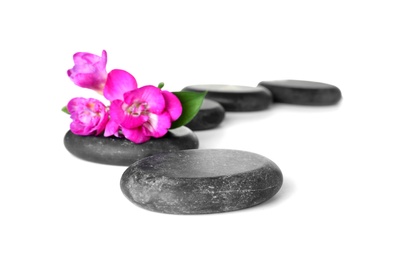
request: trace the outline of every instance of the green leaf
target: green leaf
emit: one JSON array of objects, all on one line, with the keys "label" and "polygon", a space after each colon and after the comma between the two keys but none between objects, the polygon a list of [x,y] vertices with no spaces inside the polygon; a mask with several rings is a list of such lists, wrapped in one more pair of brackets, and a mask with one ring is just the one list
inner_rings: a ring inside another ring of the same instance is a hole
[{"label": "green leaf", "polygon": [[61,110],[66,113],[70,115],[70,114],[66,106],[64,106]]},{"label": "green leaf", "polygon": [[162,82],[158,84],[158,88],[161,89],[163,88],[164,84],[163,82]]},{"label": "green leaf", "polygon": [[172,92],[173,94],[177,96],[181,103],[182,107],[182,114],[177,120],[172,123],[171,129],[172,129],[185,125],[191,121],[196,115],[201,107],[202,104],[207,92],[189,92],[182,91],[178,92]]}]

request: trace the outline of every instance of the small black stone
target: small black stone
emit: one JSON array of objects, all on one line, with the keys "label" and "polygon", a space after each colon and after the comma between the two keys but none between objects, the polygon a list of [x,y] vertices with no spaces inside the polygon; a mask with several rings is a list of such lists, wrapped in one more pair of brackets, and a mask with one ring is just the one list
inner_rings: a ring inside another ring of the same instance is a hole
[{"label": "small black stone", "polygon": [[192,130],[205,130],[214,128],[218,126],[223,120],[225,116],[225,111],[223,107],[218,102],[208,99],[204,99],[201,107],[197,114],[186,126]]},{"label": "small black stone", "polygon": [[318,106],[331,105],[336,104],[342,97],[340,89],[335,86],[329,84],[317,82],[310,81],[294,80],[277,80],[275,81],[263,81],[258,84],[259,87],[264,87],[271,91],[273,96],[274,102],[293,104],[302,105],[307,105]]},{"label": "small black stone", "polygon": [[188,149],[197,149],[199,145],[198,137],[188,128],[183,126],[178,128],[170,130],[168,132],[164,137],[156,139],[153,138],[147,142],[140,144],[136,144],[125,138],[94,136],[82,136],[76,135],[69,131],[66,134],[64,138],[64,145],[69,152],[81,159],[93,162],[113,165],[128,166],[140,159],[155,154],[165,152],[169,152]]},{"label": "small black stone", "polygon": [[189,150],[159,154],[142,159],[131,165],[122,175],[120,184],[123,193],[134,204],[151,211],[173,214],[201,214],[214,213],[238,210],[254,206],[266,201],[275,195],[282,186],[283,178],[281,171],[276,164],[267,158],[254,153],[236,150],[218,149],[201,149],[199,150]]},{"label": "small black stone", "polygon": [[226,111],[235,111],[239,112],[246,111],[257,111],[267,109],[272,102],[272,95],[270,91],[265,88],[258,87],[254,87],[231,85],[223,85],[214,84],[210,85],[196,85],[188,86],[182,89],[182,91],[190,91],[201,92],[208,91],[206,98],[211,99],[219,103],[223,106]]}]

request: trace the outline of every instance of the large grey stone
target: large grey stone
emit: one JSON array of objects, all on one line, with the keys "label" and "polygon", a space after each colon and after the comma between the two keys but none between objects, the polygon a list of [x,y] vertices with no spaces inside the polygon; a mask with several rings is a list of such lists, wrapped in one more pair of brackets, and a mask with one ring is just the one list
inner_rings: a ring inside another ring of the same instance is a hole
[{"label": "large grey stone", "polygon": [[124,138],[96,136],[82,136],[76,135],[69,131],[66,134],[64,138],[64,144],[67,150],[74,155],[84,160],[98,163],[114,165],[128,166],[142,158],[163,152],[169,152],[188,149],[197,149],[199,145],[198,137],[188,128],[183,126],[178,128],[170,130],[164,137],[156,139],[153,138],[146,143],[136,144]]},{"label": "large grey stone", "polygon": [[205,130],[214,128],[218,126],[223,120],[225,116],[225,111],[223,107],[218,102],[208,99],[204,99],[201,107],[197,114],[186,126],[192,130]]},{"label": "large grey stone", "polygon": [[123,193],[133,203],[148,210],[165,213],[176,214],[197,214],[214,213],[238,210],[254,206],[266,201],[275,195],[282,186],[283,178],[281,171],[275,163],[263,156],[249,152],[236,150],[216,149],[185,150],[176,152],[159,154],[142,159],[133,164],[123,173],[120,184]]},{"label": "large grey stone", "polygon": [[340,89],[335,86],[328,84],[319,82],[298,80],[277,80],[273,81],[263,81],[258,84],[259,87],[264,87],[271,91],[273,96],[274,102],[293,104],[304,105],[311,105],[315,106],[332,105],[337,103],[342,97]]},{"label": "large grey stone", "polygon": [[270,91],[265,88],[261,87],[255,87],[232,85],[206,84],[208,85],[194,85],[188,86],[182,89],[182,91],[190,91],[201,92],[208,91],[206,98],[214,100],[222,105],[226,111],[235,111],[239,112],[246,111],[256,111],[263,110],[268,108],[272,102],[272,95]]}]

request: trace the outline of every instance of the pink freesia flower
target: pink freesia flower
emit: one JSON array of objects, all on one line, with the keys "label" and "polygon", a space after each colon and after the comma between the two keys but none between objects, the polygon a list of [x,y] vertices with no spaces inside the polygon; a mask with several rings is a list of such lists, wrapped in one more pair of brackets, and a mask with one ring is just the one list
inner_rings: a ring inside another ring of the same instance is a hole
[{"label": "pink freesia flower", "polygon": [[78,52],[74,54],[73,59],[75,64],[73,68],[67,71],[67,73],[71,80],[77,85],[84,88],[88,88],[96,91],[101,94],[103,94],[103,90],[106,82],[107,76],[106,68],[107,58],[107,53],[103,49],[101,57],[90,53],[82,52]]},{"label": "pink freesia flower", "polygon": [[104,104],[97,100],[92,98],[87,99],[85,98],[73,98],[67,105],[67,109],[69,112],[73,121],[70,125],[70,129],[74,134],[87,136],[88,135],[98,135],[102,133],[105,129],[107,123],[109,119],[109,115],[106,108]]},{"label": "pink freesia flower", "polygon": [[110,120],[105,131],[105,136],[117,135],[120,129],[122,134],[128,139],[136,143],[142,143],[147,141],[152,137],[158,138],[164,136],[171,126],[171,123],[179,118],[182,112],[182,107],[178,98],[173,94],[167,91],[163,91],[155,86],[148,85],[137,89],[132,90],[123,94],[123,99],[116,99],[111,102],[110,111]]}]

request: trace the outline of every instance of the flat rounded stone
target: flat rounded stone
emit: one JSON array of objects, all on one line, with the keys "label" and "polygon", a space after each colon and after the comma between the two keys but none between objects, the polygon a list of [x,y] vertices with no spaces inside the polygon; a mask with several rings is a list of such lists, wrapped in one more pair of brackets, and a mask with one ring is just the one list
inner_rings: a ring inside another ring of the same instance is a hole
[{"label": "flat rounded stone", "polygon": [[254,87],[231,85],[227,85],[212,84],[208,85],[196,85],[188,86],[182,89],[182,91],[190,91],[201,92],[208,91],[206,98],[211,99],[219,103],[223,106],[226,111],[235,111],[239,112],[246,111],[257,111],[267,109],[272,102],[272,95],[270,91],[265,88],[258,87]]},{"label": "flat rounded stone", "polygon": [[225,111],[222,105],[215,101],[208,99],[204,99],[200,109],[197,114],[186,126],[192,130],[205,130],[214,128],[218,126],[223,120],[225,116]]},{"label": "flat rounded stone", "polygon": [[120,184],[123,194],[134,204],[151,211],[173,214],[200,214],[224,212],[238,210],[254,206],[266,201],[275,195],[282,186],[283,178],[281,171],[276,164],[267,158],[257,154],[245,151],[222,149],[200,149],[198,150],[188,150],[154,155],[140,160],[131,165],[122,175]]},{"label": "flat rounded stone", "polygon": [[64,145],[69,152],[81,159],[93,162],[113,165],[128,166],[142,158],[163,152],[169,152],[188,149],[197,149],[199,145],[198,137],[188,128],[184,126],[170,130],[168,132],[164,137],[155,139],[153,138],[147,142],[140,144],[136,144],[125,138],[94,136],[81,136],[73,134],[69,129],[64,138]]},{"label": "flat rounded stone", "polygon": [[310,81],[294,80],[277,80],[275,81],[263,81],[258,84],[259,87],[264,87],[271,91],[273,96],[274,102],[303,105],[314,105],[319,106],[336,104],[342,97],[340,89],[335,86],[329,84],[317,82]]}]

